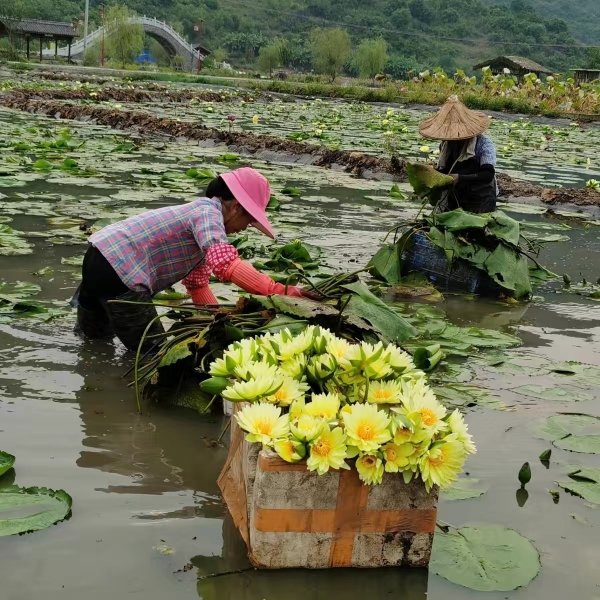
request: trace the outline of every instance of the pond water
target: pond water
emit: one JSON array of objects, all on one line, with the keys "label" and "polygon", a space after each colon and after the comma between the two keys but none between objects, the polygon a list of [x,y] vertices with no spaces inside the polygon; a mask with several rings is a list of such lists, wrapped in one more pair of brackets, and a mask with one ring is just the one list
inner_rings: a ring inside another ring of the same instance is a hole
[{"label": "pond water", "polygon": [[[376,598],[398,597],[407,600],[455,600],[484,597],[423,570],[250,572],[242,543],[229,518],[215,482],[228,452],[212,443],[226,423],[222,417],[202,418],[190,409],[153,406],[138,416],[126,373],[133,359],[117,344],[84,341],[72,332],[73,316],[65,307],[77,284],[77,258],[84,254],[86,233],[77,226],[185,200],[198,194],[196,183],[183,177],[189,167],[228,168],[214,161],[221,151],[155,140],[123,152],[123,134],[92,125],[70,124],[72,139],[87,144],[70,152],[80,169],[95,168],[95,173],[32,170],[30,149],[19,154],[21,162],[3,162],[19,183],[1,188],[0,222],[18,232],[27,245],[21,256],[0,255],[0,279],[10,282],[29,281],[42,287],[35,299],[50,311],[33,318],[0,318],[0,448],[17,456],[16,467],[0,483],[63,488],[73,496],[73,516],[67,521],[31,535],[0,537],[0,568],[3,599],[16,600],[67,598],[225,599]],[[600,510],[561,490],[558,505],[547,490],[557,490],[569,464],[598,466],[597,456],[554,450],[548,469],[536,457],[552,444],[535,437],[534,427],[544,417],[563,411],[600,415],[599,376],[576,381],[552,372],[551,365],[573,360],[600,367],[600,305],[553,284],[540,291],[530,306],[511,306],[494,301],[449,295],[438,307],[457,326],[477,325],[519,335],[524,345],[504,353],[507,361],[497,366],[469,360],[459,380],[485,387],[511,410],[474,407],[465,415],[479,450],[467,463],[468,476],[484,480],[491,489],[478,499],[440,502],[439,519],[452,524],[490,523],[510,526],[531,540],[541,553],[542,573],[524,590],[489,594],[485,597],[561,600],[570,595],[588,599],[600,597],[597,567]],[[276,193],[289,184],[303,193],[272,216],[277,230],[285,241],[298,237],[325,249],[325,262],[333,269],[363,267],[387,232],[401,218],[414,216],[419,208],[387,198],[390,183],[361,181],[333,170],[254,162],[271,180]],[[574,216],[535,214],[536,206],[508,205],[511,216],[530,223],[567,225],[559,231],[569,240],[550,245],[540,258],[550,270],[595,282],[599,275],[600,228]],[[58,139],[64,123],[3,111],[0,116],[5,137],[20,135],[38,148],[39,138]],[[571,390],[570,402],[534,398],[514,390],[528,384]],[[517,493],[519,468],[529,460],[533,473],[526,500]],[[218,294],[234,298],[235,289],[219,285]],[[203,576],[232,570],[243,572],[211,578]]]}]

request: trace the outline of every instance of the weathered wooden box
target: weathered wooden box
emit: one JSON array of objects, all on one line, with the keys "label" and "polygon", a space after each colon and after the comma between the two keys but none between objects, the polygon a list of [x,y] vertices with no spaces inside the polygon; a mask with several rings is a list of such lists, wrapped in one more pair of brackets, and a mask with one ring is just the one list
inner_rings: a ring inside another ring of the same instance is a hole
[{"label": "weathered wooden box", "polygon": [[243,439],[244,435],[233,418],[232,423],[230,452],[218,482],[234,521],[246,543],[251,561],[256,567],[273,569],[286,568],[374,567],[395,566],[426,567],[429,563],[436,519],[438,493],[436,488],[429,494],[420,480],[405,484],[400,475],[387,474],[379,486],[365,486],[359,479],[356,469],[333,471],[321,476],[307,470],[305,464],[288,464],[271,451],[261,451],[259,444],[250,444]]}]

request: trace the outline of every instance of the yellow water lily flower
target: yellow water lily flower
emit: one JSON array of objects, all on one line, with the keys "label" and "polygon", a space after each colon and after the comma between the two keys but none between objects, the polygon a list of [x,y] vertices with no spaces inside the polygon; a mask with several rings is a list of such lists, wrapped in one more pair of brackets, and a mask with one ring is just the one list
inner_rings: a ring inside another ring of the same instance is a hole
[{"label": "yellow water lily flower", "polygon": [[420,151],[423,153],[429,153],[430,151],[430,150],[429,146],[425,145],[424,145],[420,147]]},{"label": "yellow water lily flower", "polygon": [[276,393],[283,383],[281,378],[275,378],[268,376],[266,377],[261,377],[247,381],[236,382],[231,386],[225,389],[222,393],[223,398],[235,402],[246,401],[253,402]]},{"label": "yellow water lily flower", "polygon": [[237,366],[243,365],[256,359],[258,351],[258,345],[254,339],[244,339],[231,345],[224,353],[222,358],[213,362],[211,366],[210,373],[212,376],[225,377],[233,373]]},{"label": "yellow water lily flower", "polygon": [[277,351],[279,358],[282,362],[292,359],[305,352],[312,346],[313,338],[313,332],[309,327],[303,332],[294,336],[287,329],[282,332],[282,340]]},{"label": "yellow water lily flower", "polygon": [[304,444],[298,440],[292,438],[292,439],[277,440],[273,444],[275,452],[284,460],[291,463],[295,463],[306,457],[306,448]]},{"label": "yellow water lily flower", "polygon": [[239,380],[248,381],[254,379],[270,377],[274,379],[282,376],[277,366],[266,363],[268,362],[249,361],[235,368],[233,373]]},{"label": "yellow water lily flower", "polygon": [[309,388],[308,384],[296,380],[286,376],[284,376],[280,379],[282,383],[278,390],[272,395],[266,397],[265,400],[280,406],[289,406],[293,401],[304,397]]},{"label": "yellow water lily flower", "polygon": [[472,435],[468,434],[468,427],[464,421],[463,415],[461,414],[459,410],[455,410],[449,417],[447,421],[451,432],[457,436],[458,441],[462,443],[467,454],[472,454],[476,452],[476,447],[472,439]]},{"label": "yellow water lily flower", "polygon": [[432,435],[444,430],[448,427],[444,421],[447,411],[436,398],[434,394],[425,381],[421,379],[414,381],[402,381],[402,401],[406,408],[406,413],[409,419],[414,420],[414,413],[417,413],[419,417],[419,425],[428,431]]},{"label": "yellow water lily flower", "polygon": [[341,338],[336,337],[332,337],[329,341],[326,349],[328,353],[332,355],[335,359],[337,363],[343,366],[349,364],[347,358],[351,345],[349,342]]},{"label": "yellow water lily flower", "polygon": [[392,435],[388,427],[390,423],[390,419],[385,412],[378,410],[377,405],[359,404],[353,404],[349,411],[343,413],[343,420],[348,438],[348,443],[357,447],[364,452],[374,451],[378,449],[380,445],[386,443],[391,439]]},{"label": "yellow water lily flower", "polygon": [[367,396],[367,402],[375,404],[396,404],[400,402],[402,390],[400,383],[396,381],[372,381],[369,386]]},{"label": "yellow water lily flower", "polygon": [[333,356],[326,354],[322,354],[320,355],[311,357],[308,363],[307,370],[307,374],[310,381],[321,384],[326,382],[334,376],[337,368],[337,364]]},{"label": "yellow water lily flower", "polygon": [[241,428],[249,434],[245,438],[250,442],[258,442],[267,445],[271,444],[274,440],[284,438],[289,434],[289,419],[287,415],[281,415],[281,408],[275,406],[267,403],[258,403],[247,406],[235,415],[236,420]]},{"label": "yellow water lily flower", "polygon": [[295,437],[302,441],[309,442],[317,438],[326,429],[328,429],[327,423],[322,419],[303,413],[298,419],[290,423],[290,429]]},{"label": "yellow water lily flower", "polygon": [[312,399],[305,407],[305,412],[311,416],[320,418],[329,421],[336,420],[340,406],[340,397],[336,394],[313,394]]},{"label": "yellow water lily flower", "polygon": [[307,468],[311,471],[315,470],[321,475],[327,472],[330,468],[337,469],[342,468],[349,469],[345,462],[347,446],[346,445],[346,437],[343,431],[339,426],[332,430],[326,429],[310,445],[310,454],[307,463]]},{"label": "yellow water lily flower", "polygon": [[364,454],[358,458],[356,462],[356,467],[361,481],[368,485],[376,485],[381,483],[383,477],[384,469],[383,463],[381,459],[374,455]]},{"label": "yellow water lily flower", "polygon": [[384,119],[383,121],[382,119],[382,124],[383,126],[387,126],[389,124],[389,120],[388,119]]},{"label": "yellow water lily flower", "polygon": [[400,374],[411,371],[415,371],[416,367],[410,355],[393,344],[389,344],[385,350],[384,359],[395,372],[396,374]]},{"label": "yellow water lily flower", "polygon": [[281,372],[288,376],[293,378],[297,380],[301,380],[304,378],[307,365],[306,356],[305,354],[300,354],[300,355],[292,359],[287,360],[281,363],[279,367]]},{"label": "yellow water lily flower", "polygon": [[384,348],[381,342],[375,345],[364,342],[359,345],[351,345],[348,354],[348,360],[354,373],[359,373],[370,379],[382,379],[391,373],[391,369],[387,362],[383,359],[384,353]]},{"label": "yellow water lily flower", "polygon": [[304,396],[295,400],[294,400],[290,406],[289,411],[289,417],[291,422],[295,421],[300,418],[300,416],[304,413],[305,409],[305,400]]},{"label": "yellow water lily flower", "polygon": [[398,445],[394,443],[390,443],[383,446],[382,451],[385,462],[385,471],[395,473],[404,469],[409,466],[409,457],[415,452],[415,448],[410,444],[406,444]]},{"label": "yellow water lily flower", "polygon": [[435,484],[443,489],[448,487],[452,482],[456,480],[464,465],[466,458],[466,454],[463,445],[454,434],[446,437],[443,441],[434,443],[430,449],[420,458],[419,465],[422,479],[428,492]]},{"label": "yellow water lily flower", "polygon": [[254,124],[258,124],[259,122],[259,117],[258,115],[254,115],[252,118],[252,120]]}]

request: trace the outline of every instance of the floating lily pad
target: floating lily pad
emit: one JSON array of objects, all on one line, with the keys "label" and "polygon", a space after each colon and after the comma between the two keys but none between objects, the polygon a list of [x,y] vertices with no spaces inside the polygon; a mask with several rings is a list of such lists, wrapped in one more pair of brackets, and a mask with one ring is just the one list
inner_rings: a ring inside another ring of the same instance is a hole
[{"label": "floating lily pad", "polygon": [[547,418],[538,431],[538,436],[551,442],[558,448],[580,453],[600,454],[600,417],[577,413],[562,413]]},{"label": "floating lily pad", "polygon": [[527,384],[513,389],[513,391],[519,394],[537,399],[564,402],[589,401],[594,399],[593,395],[584,393],[579,390],[568,389],[557,387],[549,387],[532,384]]},{"label": "floating lily pad", "polygon": [[466,477],[462,477],[452,484],[450,488],[442,491],[440,495],[441,499],[451,501],[475,498],[479,497],[489,490],[489,485],[479,479]]},{"label": "floating lily pad", "polygon": [[4,488],[0,488],[0,536],[28,533],[46,528],[69,517],[71,512],[72,498],[63,490],[54,491],[50,489],[37,487],[23,488],[16,486],[11,486]]},{"label": "floating lily pad", "polygon": [[514,530],[501,526],[483,525],[458,529],[456,533],[435,533],[430,571],[439,575],[459,585],[479,591],[509,591],[526,586],[536,577],[540,569],[540,554],[530,541]]},{"label": "floating lily pad", "polygon": [[0,451],[0,477],[6,473],[10,469],[14,466],[16,460],[15,456],[5,452]]},{"label": "floating lily pad", "polygon": [[600,504],[600,469],[596,468],[572,466],[568,474],[572,481],[566,482],[558,482],[558,485],[567,491],[584,499],[595,504]]}]

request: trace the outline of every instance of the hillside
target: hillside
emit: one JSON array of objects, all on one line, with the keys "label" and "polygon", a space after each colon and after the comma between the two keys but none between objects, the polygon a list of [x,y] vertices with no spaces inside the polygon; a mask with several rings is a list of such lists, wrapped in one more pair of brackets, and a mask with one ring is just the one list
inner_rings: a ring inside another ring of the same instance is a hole
[{"label": "hillside", "polygon": [[[306,47],[307,34],[314,27],[343,26],[350,32],[354,43],[366,37],[383,36],[387,41],[392,59],[386,70],[399,73],[402,69],[441,66],[450,72],[458,67],[467,68],[474,63],[502,53],[526,56],[558,71],[581,65],[585,62],[585,51],[577,48],[552,46],[579,44],[566,22],[544,10],[538,13],[518,0],[508,7],[491,4],[492,0],[372,0],[368,3],[363,0],[123,0],[126,4],[139,13],[164,19],[187,36],[189,40],[194,40],[194,24],[203,18],[205,25],[205,44],[212,48],[224,48],[235,65],[252,64],[259,48],[273,38],[282,35],[290,39],[295,58],[292,62],[297,68],[310,68],[310,56]],[[70,19],[81,16],[82,1],[77,0],[16,0],[21,3],[24,14],[33,17],[53,19]],[[92,20],[98,24],[100,0],[91,0]],[[551,3],[566,5],[573,0],[533,0],[540,6]],[[599,0],[581,0],[581,4],[595,2]],[[0,4],[13,0],[0,0]]]},{"label": "hillside", "polygon": [[[572,31],[577,32],[577,37],[587,43],[600,44],[600,2],[597,0],[526,0],[526,3],[539,13],[551,17],[556,17],[562,19],[568,24]],[[512,3],[508,0],[484,0],[489,4],[508,6]]]}]

